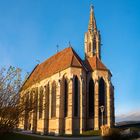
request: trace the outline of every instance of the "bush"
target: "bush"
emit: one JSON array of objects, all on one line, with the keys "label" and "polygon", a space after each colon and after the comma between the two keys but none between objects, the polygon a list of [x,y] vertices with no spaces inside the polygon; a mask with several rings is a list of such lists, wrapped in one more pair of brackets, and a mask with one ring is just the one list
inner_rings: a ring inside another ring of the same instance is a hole
[{"label": "bush", "polygon": [[119,129],[111,129],[108,135],[109,136],[105,136],[104,135],[103,140],[121,140],[121,136],[120,131]]},{"label": "bush", "polygon": [[101,135],[101,131],[99,130],[91,130],[87,131],[84,131],[82,135],[89,136],[97,136]]},{"label": "bush", "polygon": [[104,136],[103,139],[104,140],[129,140],[140,137],[138,131],[133,131],[129,134],[125,135],[121,134],[121,130],[122,131],[124,130],[114,128],[110,130],[110,132],[108,136]]}]

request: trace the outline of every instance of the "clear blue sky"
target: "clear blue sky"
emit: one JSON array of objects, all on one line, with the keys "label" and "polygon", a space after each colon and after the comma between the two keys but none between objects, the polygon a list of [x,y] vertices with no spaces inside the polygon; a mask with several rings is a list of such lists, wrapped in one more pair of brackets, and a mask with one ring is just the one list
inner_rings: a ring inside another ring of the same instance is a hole
[{"label": "clear blue sky", "polygon": [[30,72],[37,63],[36,60],[40,60],[41,62],[56,53],[56,45],[58,44],[61,50],[68,46],[68,42],[70,41],[73,47],[82,58],[84,57],[84,34],[87,30],[88,23],[89,17],[89,12],[90,4],[93,3],[95,12],[96,20],[98,28],[101,32],[102,42],[102,59],[104,63],[111,71],[113,75],[112,79],[115,87],[115,102],[116,114],[126,113],[135,110],[139,110],[140,106],[140,72],[139,74],[140,66],[140,0],[68,0],[0,0],[0,66],[6,66],[11,65],[19,67],[23,70],[23,73]]}]

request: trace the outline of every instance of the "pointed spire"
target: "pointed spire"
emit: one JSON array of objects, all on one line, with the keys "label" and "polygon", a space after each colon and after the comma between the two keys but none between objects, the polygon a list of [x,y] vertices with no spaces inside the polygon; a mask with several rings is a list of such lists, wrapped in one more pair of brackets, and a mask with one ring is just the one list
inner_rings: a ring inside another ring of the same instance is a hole
[{"label": "pointed spire", "polygon": [[96,21],[94,15],[94,8],[92,4],[90,7],[90,17],[89,21],[88,30],[92,30],[90,31],[96,30]]}]

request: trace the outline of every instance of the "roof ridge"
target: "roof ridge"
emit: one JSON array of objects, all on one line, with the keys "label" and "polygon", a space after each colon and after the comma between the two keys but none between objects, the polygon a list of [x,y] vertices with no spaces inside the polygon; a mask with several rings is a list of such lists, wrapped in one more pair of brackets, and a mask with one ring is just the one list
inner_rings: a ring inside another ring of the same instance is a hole
[{"label": "roof ridge", "polygon": [[[44,61],[36,66],[30,74],[28,78],[25,82],[21,89],[22,90],[26,89],[30,86],[46,78],[51,76],[56,73],[65,69],[69,67],[71,67],[72,63],[72,62],[75,56],[76,57],[76,59],[77,59],[78,59],[76,55],[73,50],[72,47],[68,47],[66,48],[52,56],[48,58]],[[79,60],[75,60],[79,62],[77,62],[78,66],[80,64]],[[75,61],[74,64],[76,64]],[[81,64],[80,66],[82,67]]]},{"label": "roof ridge", "polygon": [[51,56],[41,63],[38,65],[40,65],[46,62],[47,61],[52,59],[53,58],[54,58],[59,54],[67,50],[68,49],[72,48],[70,47],[66,47],[68,48],[65,48],[59,52],[58,52]]}]

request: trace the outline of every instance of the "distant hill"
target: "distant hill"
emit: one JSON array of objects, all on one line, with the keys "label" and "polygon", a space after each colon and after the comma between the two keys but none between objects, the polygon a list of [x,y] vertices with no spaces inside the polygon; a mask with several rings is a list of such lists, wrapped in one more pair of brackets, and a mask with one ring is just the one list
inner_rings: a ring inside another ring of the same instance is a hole
[{"label": "distant hill", "polygon": [[140,122],[140,111],[137,111],[133,112],[126,114],[119,115],[115,117],[116,121],[116,123],[121,122]]},{"label": "distant hill", "polygon": [[115,126],[120,127],[140,127],[140,121],[122,121],[124,122],[119,122],[115,124]]}]

